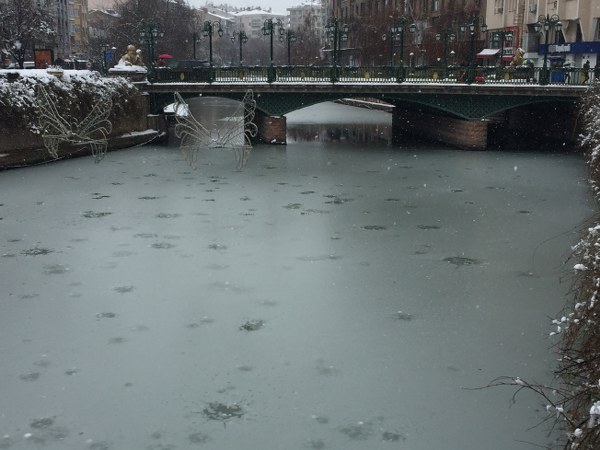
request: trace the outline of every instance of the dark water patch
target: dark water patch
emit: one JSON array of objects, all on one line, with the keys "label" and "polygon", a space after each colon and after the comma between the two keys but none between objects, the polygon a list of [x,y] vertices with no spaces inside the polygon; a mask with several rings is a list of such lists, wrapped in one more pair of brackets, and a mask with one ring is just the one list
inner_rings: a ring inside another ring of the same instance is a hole
[{"label": "dark water patch", "polygon": [[286,209],[292,210],[296,210],[302,208],[303,205],[300,203],[290,203],[288,204],[284,206],[282,206]]},{"label": "dark water patch", "polygon": [[158,234],[152,233],[139,233],[132,236],[135,238],[142,238],[146,239],[151,238],[157,238],[158,236]]},{"label": "dark water patch", "polygon": [[137,198],[141,200],[153,200],[160,199],[160,197],[158,196],[141,196]]},{"label": "dark water patch", "polygon": [[406,437],[399,433],[387,431],[383,431],[381,435],[381,440],[387,442],[392,442],[405,441]]},{"label": "dark water patch", "polygon": [[177,213],[157,213],[155,217],[162,219],[172,219],[180,217],[181,215]]},{"label": "dark water patch", "polygon": [[370,231],[377,231],[386,230],[387,228],[386,226],[376,225],[366,225],[359,227],[362,229]]},{"label": "dark water patch", "polygon": [[435,230],[440,229],[440,226],[434,225],[427,225],[422,224],[417,226],[417,228],[424,230]]},{"label": "dark water patch", "polygon": [[297,260],[301,261],[310,262],[314,262],[332,260],[338,260],[342,258],[341,256],[337,255],[320,255],[316,256],[306,256],[296,257]]},{"label": "dark water patch", "polygon": [[263,320],[259,319],[255,319],[253,320],[249,320],[242,324],[239,328],[241,330],[249,332],[259,330],[265,326],[265,322]]},{"label": "dark water patch", "polygon": [[301,212],[301,215],[322,214],[328,214],[332,211],[313,209],[306,209]]},{"label": "dark water patch", "polygon": [[25,382],[33,382],[38,380],[41,375],[41,373],[37,372],[29,372],[31,373],[23,374],[19,375],[19,379],[20,379]]},{"label": "dark water patch", "polygon": [[108,195],[105,195],[98,192],[90,194],[93,196],[92,199],[97,200],[106,198],[110,198],[112,196]]},{"label": "dark water patch", "polygon": [[339,373],[339,369],[337,369],[334,365],[328,364],[323,359],[319,358],[316,362],[316,366],[315,367],[318,375],[325,376],[331,376],[338,375]]},{"label": "dark water patch", "polygon": [[5,435],[1,437],[0,438],[0,449],[9,449],[15,442],[9,435]]},{"label": "dark water patch", "polygon": [[189,442],[193,444],[204,444],[210,442],[211,440],[210,436],[201,432],[197,432],[189,435],[188,438]]},{"label": "dark water patch", "polygon": [[226,245],[215,243],[208,245],[208,248],[212,250],[226,250],[228,247]]},{"label": "dark water patch", "polygon": [[394,315],[394,319],[400,321],[411,321],[414,319],[414,315],[412,314],[401,311],[397,311]]},{"label": "dark water patch", "polygon": [[240,201],[250,201],[251,199],[250,197],[246,196],[242,197],[241,196]]},{"label": "dark water patch", "polygon": [[33,420],[30,424],[30,427],[36,429],[44,429],[48,428],[54,424],[54,419],[52,418],[46,417],[48,418],[42,418]]},{"label": "dark water patch", "polygon": [[57,275],[67,273],[69,270],[69,268],[61,264],[57,264],[53,265],[48,265],[44,267],[44,274],[49,275]]},{"label": "dark water patch", "polygon": [[167,242],[158,242],[151,245],[151,248],[158,249],[170,249],[174,247],[175,247],[175,245]]},{"label": "dark water patch", "polygon": [[112,212],[103,212],[93,211],[89,210],[91,211],[86,211],[81,214],[85,218],[101,218],[112,214]]},{"label": "dark water patch", "polygon": [[104,312],[96,314],[96,318],[99,319],[111,319],[116,317],[116,314],[112,312]]},{"label": "dark water patch", "polygon": [[330,421],[329,417],[317,415],[312,415],[311,418],[315,420],[317,423],[322,424],[328,424]]},{"label": "dark water patch", "polygon": [[122,344],[127,342],[128,340],[128,339],[124,337],[118,336],[119,337],[114,337],[109,339],[108,342],[108,344]]},{"label": "dark water patch", "polygon": [[207,407],[203,408],[203,413],[207,419],[216,421],[220,421],[224,422],[230,419],[235,418],[239,418],[243,417],[244,413],[243,408],[239,404],[235,403],[228,405],[218,402],[210,402]]},{"label": "dark water patch", "polygon": [[126,257],[131,256],[137,254],[134,252],[122,250],[121,251],[117,251],[112,253],[112,256],[115,257]]},{"label": "dark water patch", "polygon": [[539,278],[540,278],[540,276],[530,271],[518,271],[516,272],[518,277]]},{"label": "dark water patch", "polygon": [[373,425],[369,422],[364,422],[360,421],[355,424],[351,424],[340,428],[339,431],[350,439],[355,441],[359,441],[366,440],[370,438],[374,435]]},{"label": "dark water patch", "polygon": [[25,255],[26,256],[32,256],[47,255],[54,252],[54,250],[46,248],[41,248],[36,246],[36,247],[22,251],[21,254]]},{"label": "dark water patch", "polygon": [[343,198],[335,196],[332,200],[324,202],[327,204],[334,204],[338,205],[353,201],[355,199],[351,198]]},{"label": "dark water patch", "polygon": [[206,266],[207,269],[212,270],[224,270],[229,268],[231,266],[224,264],[218,264],[214,263]]},{"label": "dark water patch", "polygon": [[457,266],[463,266],[478,265],[482,262],[476,259],[465,257],[456,256],[452,257],[448,257],[443,259],[443,261]]},{"label": "dark water patch", "polygon": [[40,360],[34,362],[33,365],[44,368],[49,367],[51,364],[51,362],[47,360]]},{"label": "dark water patch", "polygon": [[111,445],[109,442],[105,441],[97,441],[99,442],[94,442],[90,443],[88,448],[91,450],[109,450],[111,449]]},{"label": "dark water patch", "polygon": [[253,370],[253,367],[248,365],[240,365],[242,366],[238,366],[238,370],[242,372],[249,372]]},{"label": "dark water patch", "polygon": [[134,286],[130,285],[128,286],[120,286],[113,288],[113,292],[114,291],[121,294],[132,292],[134,290]]},{"label": "dark water patch", "polygon": [[325,442],[319,439],[309,439],[307,442],[307,447],[311,449],[319,450],[327,448],[326,447]]}]

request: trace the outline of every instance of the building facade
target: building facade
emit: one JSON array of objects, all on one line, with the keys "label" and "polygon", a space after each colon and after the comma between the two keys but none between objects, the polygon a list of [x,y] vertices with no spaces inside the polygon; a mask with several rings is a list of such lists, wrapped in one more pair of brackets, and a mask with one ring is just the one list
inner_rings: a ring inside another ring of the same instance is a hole
[{"label": "building facade", "polygon": [[[538,66],[543,66],[544,54],[548,64],[558,66],[568,64],[572,67],[581,67],[589,60],[592,67],[598,63],[600,51],[600,2],[596,0],[489,0],[486,11],[486,16],[491,32],[508,31],[514,32],[513,44],[506,51],[511,52],[518,46],[525,50],[525,57],[531,60]],[[551,24],[547,32],[542,28],[541,32],[536,31],[535,23],[549,17]],[[560,22],[560,29],[556,25],[556,21]]]}]

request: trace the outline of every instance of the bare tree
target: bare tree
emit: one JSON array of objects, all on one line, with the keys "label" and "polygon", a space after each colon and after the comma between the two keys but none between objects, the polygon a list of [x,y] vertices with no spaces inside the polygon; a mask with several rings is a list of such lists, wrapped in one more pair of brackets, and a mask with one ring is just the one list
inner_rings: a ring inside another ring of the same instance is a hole
[{"label": "bare tree", "polygon": [[52,26],[51,19],[48,15],[45,10],[36,6],[33,1],[23,0],[6,0],[0,3],[0,44],[3,53],[11,55],[18,64],[20,68],[23,68],[25,60],[37,39],[42,40],[46,39],[54,33]]}]

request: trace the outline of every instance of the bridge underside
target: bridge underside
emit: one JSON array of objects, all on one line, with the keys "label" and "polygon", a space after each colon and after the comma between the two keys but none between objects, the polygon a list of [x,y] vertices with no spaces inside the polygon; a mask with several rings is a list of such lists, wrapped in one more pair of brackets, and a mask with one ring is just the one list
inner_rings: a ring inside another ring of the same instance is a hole
[{"label": "bridge underside", "polygon": [[[533,92],[505,91],[501,96],[496,93],[468,93],[456,91],[448,93],[438,89],[426,92],[382,92],[376,89],[364,89],[360,91],[350,92],[339,89],[334,92],[322,90],[315,92],[292,90],[265,89],[261,92],[254,89],[254,96],[257,103],[257,112],[255,121],[259,129],[259,136],[264,142],[285,144],[286,140],[285,114],[306,107],[327,101],[333,101],[345,98],[375,99],[394,105],[393,124],[394,141],[398,142],[401,137],[410,134],[424,136],[460,147],[478,149],[486,149],[488,138],[488,125],[490,120],[497,124],[501,122],[515,130],[519,128],[519,123],[513,119],[515,112],[524,110],[535,111],[536,118],[528,121],[529,127],[543,133],[548,130],[537,130],[541,125],[547,127],[548,121],[539,119],[539,114],[550,114],[550,117],[565,116],[555,112],[556,108],[563,110],[573,109],[577,99],[559,92],[555,95],[537,95]],[[218,89],[204,90],[200,95],[225,97],[241,101],[247,90],[238,88]],[[158,114],[166,104],[173,102],[173,94],[164,92],[151,93],[153,110]],[[180,93],[185,97],[199,96],[198,91],[184,92]]]}]

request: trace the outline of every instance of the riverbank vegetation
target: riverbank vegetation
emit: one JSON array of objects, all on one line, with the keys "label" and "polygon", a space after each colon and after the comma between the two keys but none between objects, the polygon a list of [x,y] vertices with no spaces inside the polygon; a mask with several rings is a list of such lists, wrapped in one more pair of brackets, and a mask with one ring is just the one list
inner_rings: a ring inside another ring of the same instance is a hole
[{"label": "riverbank vegetation", "polygon": [[135,98],[139,97],[139,92],[135,86],[124,78],[103,78],[97,72],[85,71],[60,71],[62,76],[58,77],[49,73],[45,70],[0,70],[0,124],[5,128],[29,130],[35,134],[39,134],[38,121],[38,102],[36,88],[40,84],[45,86],[47,91],[54,101],[60,114],[66,119],[86,117],[96,103],[103,98],[110,97],[113,106],[109,119],[112,123],[116,123],[131,114],[135,113],[137,105]]},{"label": "riverbank vegetation", "polygon": [[[574,249],[579,261],[573,268],[578,274],[575,289],[575,301],[561,318],[554,321],[555,333],[563,336],[559,346],[561,358],[557,374],[566,387],[566,398],[561,413],[569,423],[570,438],[566,448],[583,450],[600,448],[600,218],[596,218],[596,224],[588,229],[586,234]],[[581,143],[589,156],[590,183],[597,200],[600,200],[600,84],[596,83],[590,89],[582,105],[582,111],[584,122],[584,130]]]}]

